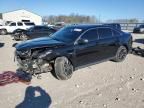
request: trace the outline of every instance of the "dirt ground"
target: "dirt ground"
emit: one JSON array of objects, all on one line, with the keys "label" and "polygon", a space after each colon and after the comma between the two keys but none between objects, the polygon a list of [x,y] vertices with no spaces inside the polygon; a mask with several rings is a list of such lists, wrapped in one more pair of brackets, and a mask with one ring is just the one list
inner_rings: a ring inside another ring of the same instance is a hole
[{"label": "dirt ground", "polygon": [[[110,61],[88,67],[75,71],[71,79],[66,81],[60,81],[56,79],[49,73],[45,73],[41,75],[41,79],[37,79],[37,77],[34,77],[29,85],[21,82],[16,83],[8,84],[4,86],[0,86],[0,108],[48,108],[46,107],[55,108],[144,108],[144,58],[142,57],[131,54],[129,54],[124,62],[120,63],[117,63]],[[0,49],[0,74],[6,71],[11,71],[15,72],[17,68],[16,64],[14,61],[14,54],[15,48],[11,47],[16,41],[12,40],[11,35],[0,36],[0,42],[5,44]],[[135,41],[133,47],[140,46],[144,48],[144,35],[140,34],[132,34]]]}]

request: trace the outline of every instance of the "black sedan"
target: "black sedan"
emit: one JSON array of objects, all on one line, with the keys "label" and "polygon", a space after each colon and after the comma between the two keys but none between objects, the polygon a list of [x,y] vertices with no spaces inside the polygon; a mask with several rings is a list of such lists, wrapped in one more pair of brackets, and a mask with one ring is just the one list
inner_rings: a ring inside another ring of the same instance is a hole
[{"label": "black sedan", "polygon": [[13,32],[12,36],[13,36],[15,40],[26,40],[42,37],[49,36],[57,31],[56,29],[50,27],[44,26],[35,26],[33,27],[32,27],[27,30],[18,29]]},{"label": "black sedan", "polygon": [[112,60],[116,62],[120,62],[124,60],[129,52],[131,51],[132,43],[132,38],[131,34],[122,32],[122,31],[107,26],[89,25],[71,25],[73,26],[68,26],[61,29],[57,32],[52,35],[53,36],[47,37],[34,39],[30,41],[23,42],[15,46],[16,50],[15,53],[15,57],[18,62],[20,69],[30,74],[34,74],[38,73],[40,74],[44,72],[54,72],[53,74],[60,80],[66,80],[72,77],[73,71],[77,69],[85,66],[89,66],[96,63],[99,63],[106,60]]},{"label": "black sedan", "polygon": [[139,26],[134,28],[133,33],[144,33],[144,25],[139,25]]}]

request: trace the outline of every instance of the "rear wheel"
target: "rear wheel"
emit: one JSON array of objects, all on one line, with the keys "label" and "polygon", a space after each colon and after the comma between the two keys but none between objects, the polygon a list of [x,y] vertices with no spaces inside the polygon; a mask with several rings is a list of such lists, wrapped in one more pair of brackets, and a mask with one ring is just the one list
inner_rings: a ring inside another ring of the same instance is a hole
[{"label": "rear wheel", "polygon": [[1,31],[0,29],[0,34],[2,35],[6,35],[7,34],[7,30],[6,29],[2,29]]},{"label": "rear wheel", "polygon": [[112,59],[116,62],[120,62],[124,61],[128,53],[128,51],[126,47],[125,46],[121,46],[117,49],[119,50],[117,51],[115,59]]},{"label": "rear wheel", "polygon": [[60,80],[67,80],[71,78],[73,73],[73,66],[69,60],[65,57],[59,57],[57,58],[56,58],[54,66],[55,76]]}]

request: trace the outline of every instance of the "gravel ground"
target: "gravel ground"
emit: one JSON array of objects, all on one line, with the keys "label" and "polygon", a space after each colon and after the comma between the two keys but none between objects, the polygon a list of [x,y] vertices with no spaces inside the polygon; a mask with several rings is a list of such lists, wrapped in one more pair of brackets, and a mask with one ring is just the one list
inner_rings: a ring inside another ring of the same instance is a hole
[{"label": "gravel ground", "polygon": [[[136,55],[129,54],[124,62],[120,63],[117,63],[109,61],[81,69],[75,72],[70,80],[64,81],[60,81],[56,79],[49,73],[45,73],[41,75],[41,79],[37,79],[37,77],[34,77],[29,85],[21,82],[9,84],[4,86],[0,86],[0,107],[3,108],[48,108],[46,107],[55,108],[144,108],[144,68],[143,70],[144,62],[144,58]],[[9,35],[0,36],[0,42],[5,44],[0,49],[0,74],[6,71],[11,71],[15,72],[17,68],[16,63],[14,63],[14,50],[16,49],[11,46],[16,43]],[[144,35],[140,34],[132,34],[134,39],[138,40],[132,45],[135,47],[140,46],[144,49],[144,42],[139,39],[144,39]]]}]

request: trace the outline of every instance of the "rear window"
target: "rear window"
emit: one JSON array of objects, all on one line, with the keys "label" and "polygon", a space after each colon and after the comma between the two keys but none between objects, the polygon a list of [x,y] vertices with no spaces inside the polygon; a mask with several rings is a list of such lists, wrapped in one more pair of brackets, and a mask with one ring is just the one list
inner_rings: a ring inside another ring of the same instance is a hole
[{"label": "rear window", "polygon": [[34,26],[36,24],[32,23],[25,23],[25,25],[30,26]]},{"label": "rear window", "polygon": [[112,37],[112,30],[109,28],[98,28],[98,32],[99,36],[101,39],[106,38]]}]

